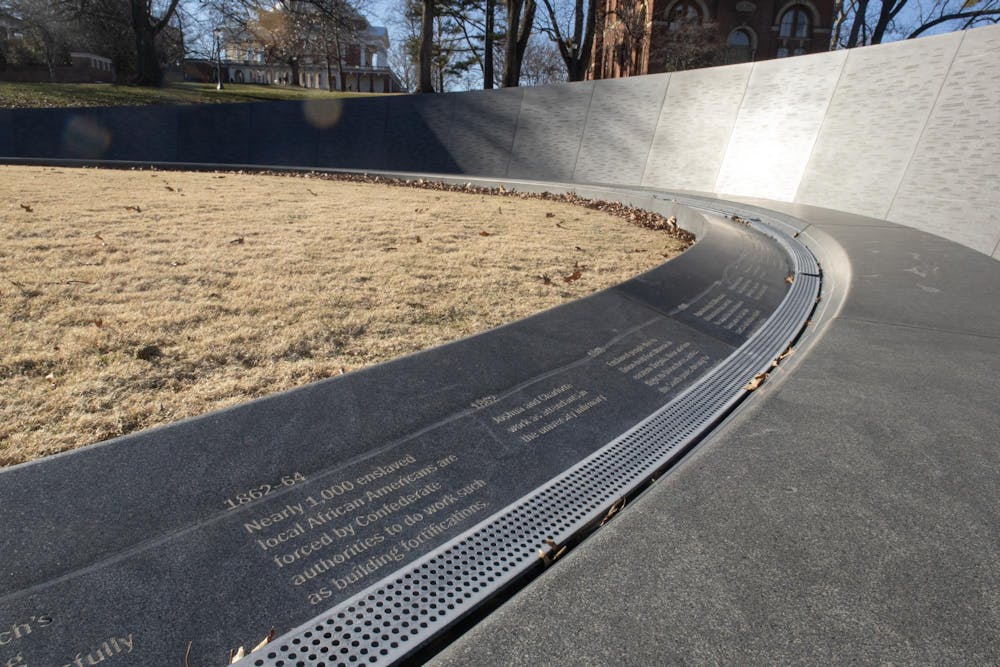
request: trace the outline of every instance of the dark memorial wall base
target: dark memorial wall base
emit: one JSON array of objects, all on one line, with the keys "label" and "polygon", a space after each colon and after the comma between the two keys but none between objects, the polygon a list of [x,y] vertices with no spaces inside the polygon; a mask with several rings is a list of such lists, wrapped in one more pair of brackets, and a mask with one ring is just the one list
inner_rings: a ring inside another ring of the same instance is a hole
[{"label": "dark memorial wall base", "polygon": [[431,552],[579,463],[688,389],[750,339],[786,298],[795,262],[779,244],[746,226],[707,220],[698,243],[679,258],[615,288],[477,336],[365,370],[208,415],[0,472],[0,522],[4,527],[0,587],[0,665],[178,665],[187,651],[191,666],[224,664],[229,647],[253,644],[273,626],[281,633],[300,625]]}]

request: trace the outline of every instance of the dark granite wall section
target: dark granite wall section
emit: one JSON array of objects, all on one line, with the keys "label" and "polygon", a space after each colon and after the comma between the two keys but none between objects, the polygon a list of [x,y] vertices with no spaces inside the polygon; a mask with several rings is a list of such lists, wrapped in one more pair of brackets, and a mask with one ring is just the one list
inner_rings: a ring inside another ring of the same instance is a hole
[{"label": "dark granite wall section", "polygon": [[307,106],[297,102],[282,102],[270,104],[250,104],[250,119],[248,153],[247,163],[265,165],[306,166],[315,165],[320,132],[306,117],[306,112],[321,113],[322,109],[315,109],[322,103],[311,103]]},{"label": "dark granite wall section", "polygon": [[384,169],[386,164],[385,133],[389,98],[363,98],[316,103],[308,115],[319,128],[319,140],[316,165],[325,167],[369,169]]},{"label": "dark granite wall section", "polygon": [[385,131],[386,167],[394,170],[455,173],[462,171],[449,155],[447,148],[447,138],[452,128],[456,94],[425,96],[396,96],[388,99],[388,114]]},{"label": "dark granite wall section", "polygon": [[[78,120],[86,110],[47,109],[23,110],[5,111],[3,144],[7,154],[16,157],[62,158],[100,158],[106,150],[107,142],[100,127],[94,127],[93,120]],[[67,134],[77,137],[74,141],[66,142]]]},{"label": "dark granite wall section", "polygon": [[446,141],[446,148],[461,173],[479,176],[502,176],[506,174],[514,142],[514,135],[525,89],[520,88],[491,91],[475,91],[454,95],[453,128]]},{"label": "dark granite wall section", "polygon": [[593,82],[529,88],[525,89],[521,110],[518,118],[513,151],[507,176],[511,178],[539,179],[561,181],[572,180],[594,86]]},{"label": "dark granite wall section", "polygon": [[250,143],[257,143],[257,139],[251,136],[251,119],[252,105],[234,104],[232,105],[177,106],[178,127],[177,137],[178,155],[177,159],[182,162],[222,163],[245,164],[250,161]]},{"label": "dark granite wall section", "polygon": [[178,107],[166,105],[156,105],[136,108],[122,107],[110,107],[93,110],[95,119],[109,134],[111,140],[103,159],[131,161],[176,161],[177,154]]}]

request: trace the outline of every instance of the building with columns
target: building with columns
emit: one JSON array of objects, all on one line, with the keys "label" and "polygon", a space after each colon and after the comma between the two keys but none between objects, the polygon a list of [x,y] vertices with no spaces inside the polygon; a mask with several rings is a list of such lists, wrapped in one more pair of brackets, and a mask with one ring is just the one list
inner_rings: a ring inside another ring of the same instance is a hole
[{"label": "building with columns", "polygon": [[757,61],[829,50],[834,11],[834,0],[602,0],[602,10],[598,14],[592,63],[588,73],[590,79],[621,77],[712,65]]},{"label": "building with columns", "polygon": [[343,46],[340,64],[335,57],[328,58],[321,54],[311,54],[298,57],[295,64],[267,59],[264,49],[249,40],[229,39],[222,49],[222,68],[224,81],[232,83],[253,83],[275,85],[296,85],[307,88],[341,90],[341,74],[344,80],[343,90],[358,92],[373,92],[377,93],[402,92],[402,85],[388,63],[389,38],[387,28],[367,25],[351,43]]}]

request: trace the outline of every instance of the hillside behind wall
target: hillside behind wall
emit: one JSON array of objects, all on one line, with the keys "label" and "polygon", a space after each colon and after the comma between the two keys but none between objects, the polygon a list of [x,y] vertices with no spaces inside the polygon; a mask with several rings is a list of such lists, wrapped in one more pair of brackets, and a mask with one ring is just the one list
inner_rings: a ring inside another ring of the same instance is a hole
[{"label": "hillside behind wall", "polygon": [[0,111],[0,156],[13,157],[216,163],[418,171],[588,183],[622,184],[760,198],[814,205],[890,220],[949,238],[998,259],[1000,253],[1000,25],[887,45],[702,70],[554,86],[423,96],[400,96],[332,101],[174,107],[20,110]]}]

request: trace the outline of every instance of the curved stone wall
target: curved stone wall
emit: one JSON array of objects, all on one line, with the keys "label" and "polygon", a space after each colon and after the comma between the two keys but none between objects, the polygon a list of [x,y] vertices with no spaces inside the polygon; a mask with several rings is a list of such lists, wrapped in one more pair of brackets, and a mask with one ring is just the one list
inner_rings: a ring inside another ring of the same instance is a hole
[{"label": "curved stone wall", "polygon": [[947,237],[993,257],[1000,257],[1000,187],[1000,30],[1000,25],[874,47],[687,72],[554,86],[417,97],[405,96],[302,103],[58,110],[17,110],[0,113],[0,154],[7,157],[216,163],[411,171],[677,189],[808,204],[892,221]]}]

